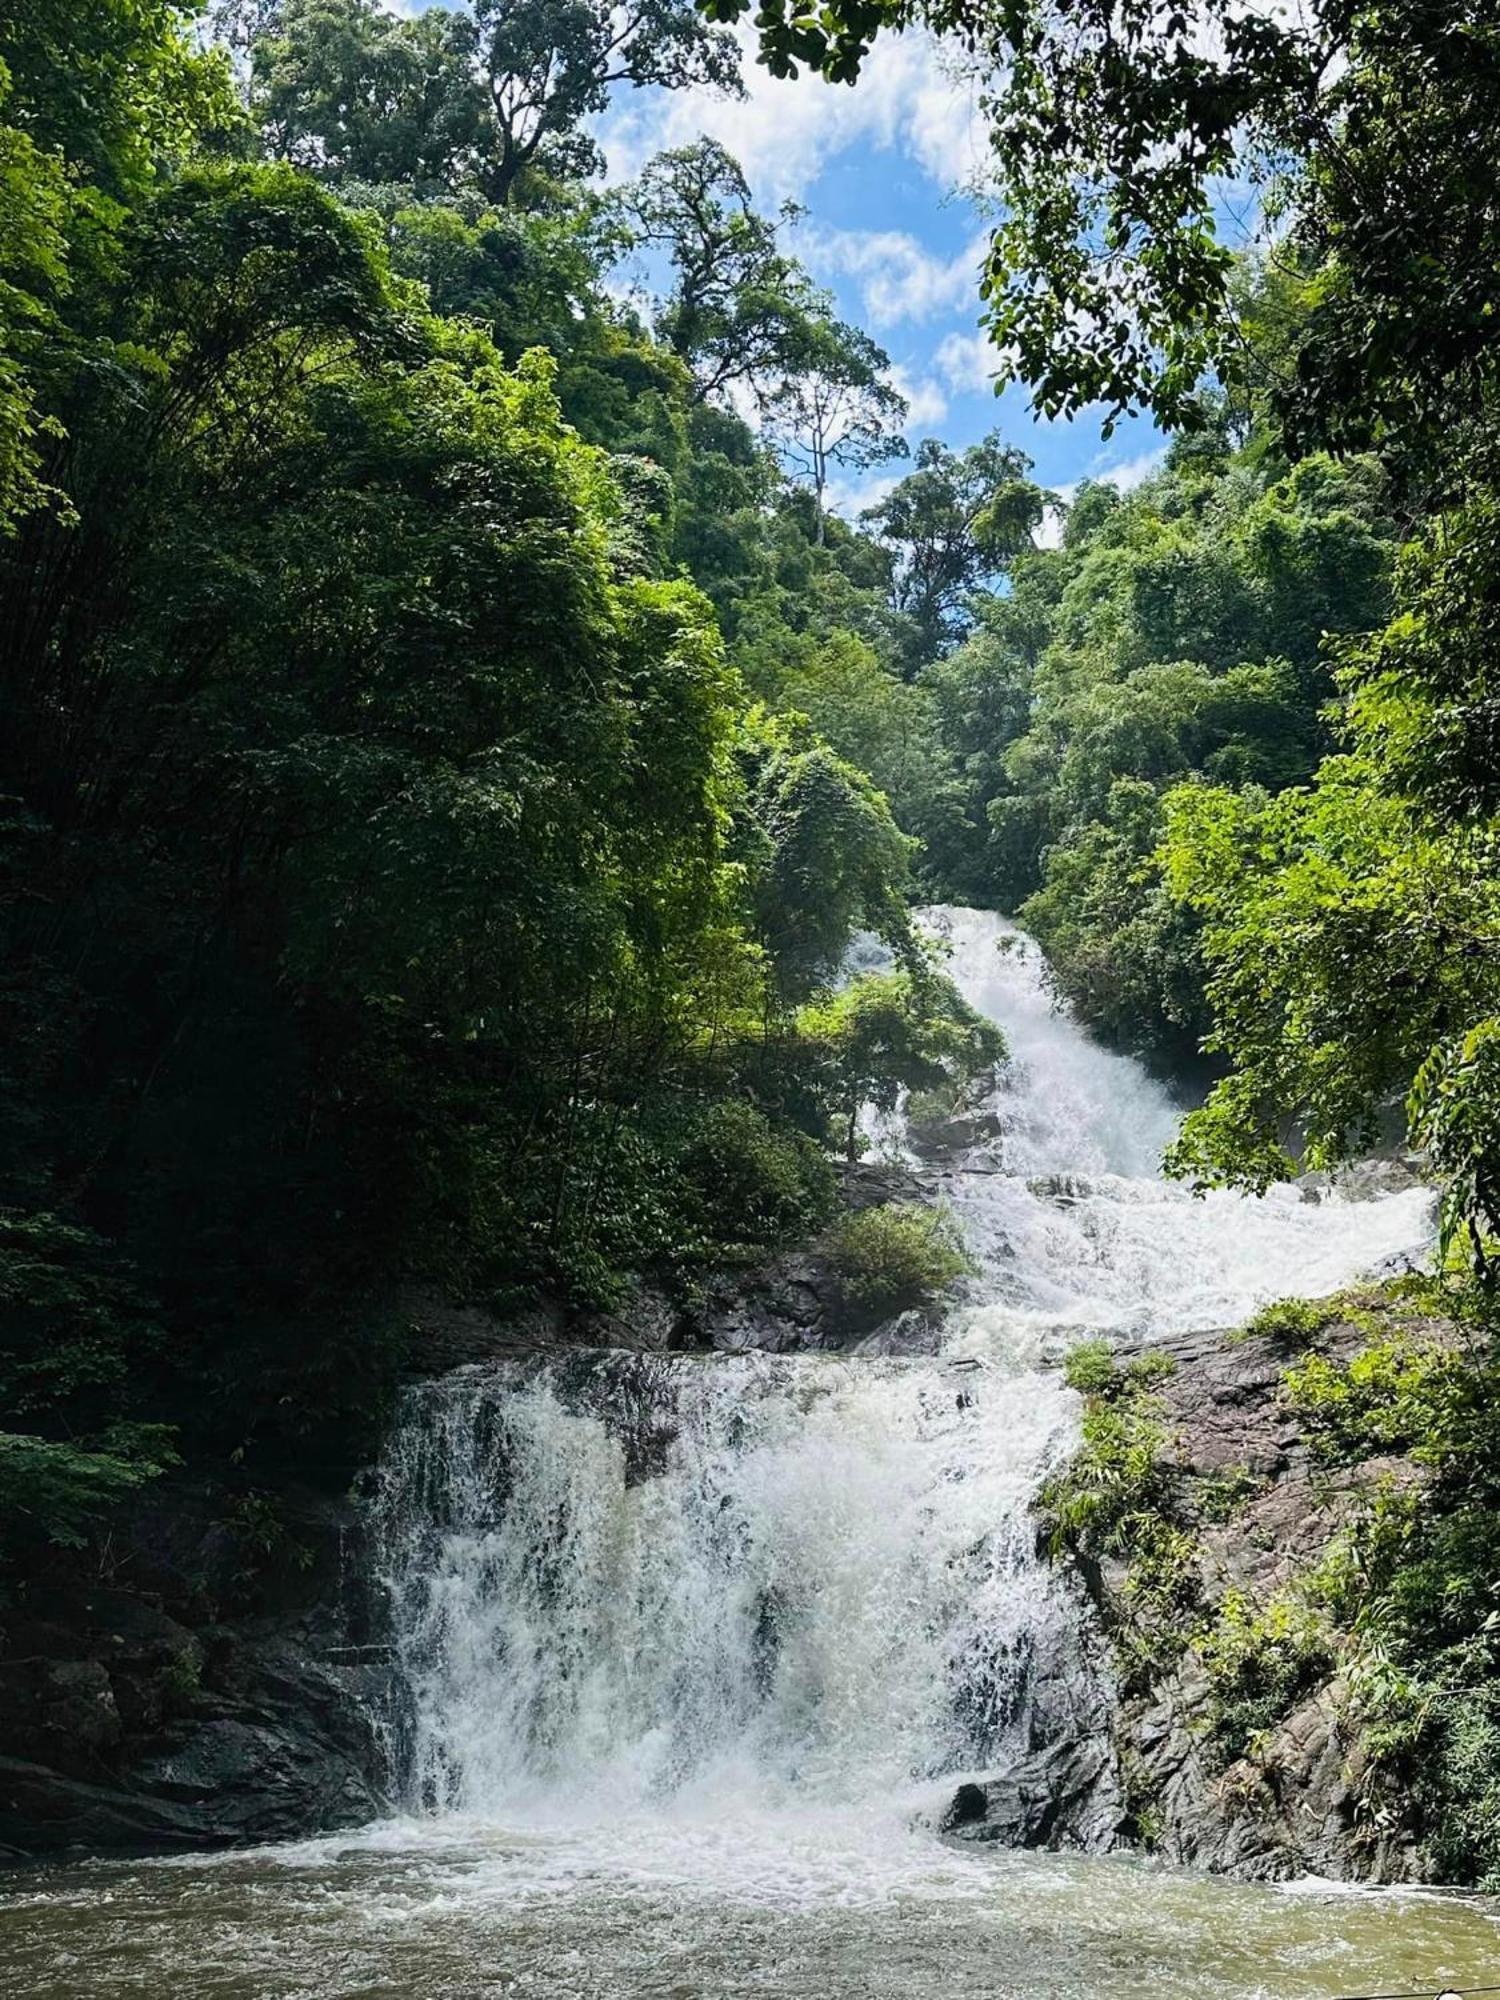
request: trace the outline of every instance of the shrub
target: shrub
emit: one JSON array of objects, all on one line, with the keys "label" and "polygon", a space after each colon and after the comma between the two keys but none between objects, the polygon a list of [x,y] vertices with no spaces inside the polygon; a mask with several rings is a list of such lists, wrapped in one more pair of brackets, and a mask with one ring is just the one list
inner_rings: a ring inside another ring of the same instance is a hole
[{"label": "shrub", "polygon": [[1098,1339],[1083,1342],[1072,1348],[1064,1359],[1064,1376],[1069,1387],[1086,1396],[1111,1396],[1115,1391],[1120,1381],[1113,1349],[1107,1341]]},{"label": "shrub", "polygon": [[1217,1751],[1227,1764],[1254,1751],[1257,1738],[1288,1714],[1299,1699],[1327,1673],[1333,1658],[1333,1636],[1325,1618],[1297,1589],[1278,1590],[1263,1606],[1255,1605],[1240,1589],[1227,1592],[1212,1623],[1193,1642],[1206,1670],[1211,1694],[1211,1720]]},{"label": "shrub", "polygon": [[160,1473],[177,1458],[167,1443],[163,1426],[119,1426],[100,1440],[100,1450],[14,1433],[0,1431],[0,1560],[9,1559],[40,1542],[66,1547],[83,1547],[95,1523],[128,1494]]},{"label": "shrub", "polygon": [[1287,1298],[1268,1303],[1252,1316],[1238,1332],[1237,1339],[1244,1340],[1260,1337],[1291,1347],[1304,1347],[1339,1316],[1337,1301]]},{"label": "shrub", "polygon": [[1399,1334],[1364,1348],[1343,1364],[1312,1353],[1284,1372],[1282,1398],[1303,1419],[1318,1455],[1334,1461],[1411,1448],[1420,1456],[1447,1435],[1468,1392],[1469,1372],[1459,1354],[1432,1341],[1413,1341]]},{"label": "shrub", "polygon": [[835,1201],[836,1183],[832,1166],[811,1139],[796,1130],[774,1126],[762,1110],[744,1100],[716,1103],[704,1113],[678,1160],[705,1235],[716,1242],[766,1244],[813,1232],[826,1221]]},{"label": "shrub", "polygon": [[1121,1595],[1129,1608],[1115,1644],[1128,1669],[1148,1678],[1180,1654],[1187,1637],[1186,1616],[1198,1602],[1197,1540],[1181,1515],[1181,1476],[1172,1435],[1152,1386],[1175,1366],[1170,1356],[1147,1352],[1121,1369],[1105,1342],[1084,1342],[1070,1353],[1064,1368],[1070,1384],[1086,1395],[1081,1446],[1069,1462],[1044,1482],[1036,1502],[1044,1539],[1054,1555],[1068,1553],[1088,1563],[1112,1557],[1127,1564]]},{"label": "shrub", "polygon": [[1133,1358],[1122,1369],[1111,1345],[1104,1339],[1080,1342],[1064,1358],[1064,1375],[1069,1387],[1086,1396],[1113,1399],[1143,1391],[1174,1373],[1177,1365],[1173,1357],[1159,1350],[1149,1349]]},{"label": "shrub", "polygon": [[857,1304],[879,1308],[929,1301],[975,1269],[951,1216],[921,1204],[886,1203],[846,1217],[830,1232],[827,1249],[848,1297]]}]

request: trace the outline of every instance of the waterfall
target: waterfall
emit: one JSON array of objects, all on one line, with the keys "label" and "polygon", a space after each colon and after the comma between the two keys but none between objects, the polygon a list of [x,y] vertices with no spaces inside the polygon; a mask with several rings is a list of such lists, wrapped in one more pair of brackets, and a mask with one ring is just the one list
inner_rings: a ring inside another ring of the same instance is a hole
[{"label": "waterfall", "polygon": [[1387,1259],[1420,1252],[1430,1235],[1430,1199],[1418,1188],[1358,1200],[1288,1187],[1257,1201],[1226,1194],[1199,1199],[1160,1180],[1157,1165],[1179,1112],[1140,1065],[1097,1048],[1052,1002],[1037,947],[989,912],[932,910],[926,920],[949,939],[957,983],[1005,1028],[1013,1056],[941,1172],[980,1266],[936,1357],[537,1355],[478,1365],[409,1391],[379,1475],[375,1533],[408,1700],[400,1744],[410,1806],[521,1826],[710,1806],[721,1812],[876,1806],[905,1811],[1046,1737],[1033,1663],[1065,1639],[1071,1605],[1035,1552],[1029,1507],[1040,1477],[1072,1443],[1078,1403],[1046,1361],[1085,1335],[1128,1342],[1237,1321],[1271,1296],[1329,1290]]}]

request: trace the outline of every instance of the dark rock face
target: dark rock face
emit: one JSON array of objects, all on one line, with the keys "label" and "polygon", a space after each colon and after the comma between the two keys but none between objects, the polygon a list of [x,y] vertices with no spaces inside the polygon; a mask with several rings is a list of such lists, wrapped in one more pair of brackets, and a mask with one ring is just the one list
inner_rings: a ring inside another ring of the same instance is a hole
[{"label": "dark rock face", "polygon": [[[1424,1879],[1425,1865],[1416,1843],[1394,1822],[1383,1825],[1360,1812],[1361,1782],[1369,1761],[1359,1730],[1348,1720],[1343,1685],[1333,1673],[1264,1733],[1253,1753],[1227,1763],[1213,1754],[1209,1685],[1194,1652],[1188,1651],[1175,1671],[1121,1703],[1113,1724],[1116,1748],[1133,1793],[1149,1800],[1154,1841],[1172,1861],[1257,1880],[1316,1874],[1337,1880],[1382,1882]],[[1199,1586],[1205,1604],[1217,1604],[1232,1590],[1259,1604],[1316,1561],[1376,1484],[1407,1482],[1418,1475],[1409,1461],[1382,1458],[1335,1471],[1317,1464],[1295,1416],[1278,1396],[1290,1352],[1277,1341],[1208,1334],[1181,1338],[1169,1346],[1178,1370],[1160,1386],[1164,1422],[1174,1432],[1187,1493],[1206,1493],[1229,1476],[1244,1479],[1253,1489],[1224,1521],[1204,1512],[1197,1521]],[[1125,1570],[1111,1567],[1092,1581],[1106,1623],[1122,1617]],[[1350,1324],[1329,1327],[1318,1344],[1340,1359],[1369,1341],[1369,1329]]]},{"label": "dark rock face", "polygon": [[1064,1616],[1042,1622],[1033,1639],[1020,1715],[1020,1742],[1012,1745],[997,1776],[960,1786],[940,1824],[941,1832],[959,1840],[1024,1848],[1108,1852],[1129,1844],[1127,1812],[1110,1728],[1114,1697],[1097,1620],[1075,1586],[1063,1583],[1071,1598]]},{"label": "dark rock face", "polygon": [[[1065,1697],[1027,1751],[1004,1776],[955,1798],[944,1827],[955,1837],[1024,1846],[1080,1846],[1095,1852],[1142,1841],[1173,1863],[1252,1879],[1279,1880],[1314,1874],[1340,1881],[1393,1882],[1428,1879],[1424,1855],[1396,1812],[1371,1816],[1364,1801],[1370,1759],[1333,1671],[1258,1737],[1251,1751],[1230,1760],[1215,1740],[1212,1690],[1197,1654],[1185,1645],[1173,1666],[1147,1678],[1122,1664],[1119,1693],[1107,1696],[1108,1666],[1069,1710],[1067,1689],[1090,1686],[1088,1660],[1061,1661],[1051,1673]],[[1180,1337],[1167,1345],[1177,1369],[1159,1385],[1161,1422],[1173,1438],[1195,1544],[1198,1595],[1203,1618],[1233,1590],[1260,1604],[1317,1560],[1374,1484],[1417,1477],[1408,1461],[1381,1459],[1336,1472],[1318,1464],[1279,1392],[1290,1352],[1272,1340],[1210,1334]],[[1087,1596],[1079,1641],[1131,1634],[1143,1614],[1130,1593],[1127,1563],[1080,1564],[1074,1582]],[[1343,1357],[1369,1339],[1367,1328],[1334,1324],[1319,1338],[1323,1351]],[[1231,1482],[1245,1493],[1227,1511],[1211,1499]]]},{"label": "dark rock face", "polygon": [[745,1272],[721,1274],[709,1282],[702,1305],[687,1318],[691,1338],[682,1343],[732,1353],[756,1350],[777,1353],[820,1351],[880,1354],[935,1352],[942,1315],[915,1309],[889,1316],[849,1301],[838,1273],[827,1259],[811,1252],[793,1252]]},{"label": "dark rock face", "polygon": [[1113,1756],[1107,1738],[1100,1739],[1061,1741],[1027,1754],[996,1780],[960,1787],[942,1823],[942,1831],[962,1839],[1028,1849],[1075,1849],[1103,1853],[1124,1844]]},{"label": "dark rock face", "polygon": [[292,1495],[287,1510],[295,1556],[281,1576],[272,1564],[251,1610],[225,1615],[231,1589],[214,1594],[215,1568],[234,1561],[215,1502],[200,1491],[163,1489],[119,1525],[118,1580],[103,1583],[68,1573],[66,1565],[43,1603],[36,1591],[0,1619],[0,1852],[20,1857],[67,1850],[198,1848],[296,1837],[368,1821],[385,1809],[382,1715],[390,1693],[382,1646],[364,1643],[361,1607],[344,1599],[342,1556],[355,1527],[349,1508],[310,1493]]},{"label": "dark rock face", "polygon": [[[611,1311],[568,1312],[553,1302],[504,1318],[412,1289],[398,1304],[410,1331],[410,1372],[427,1376],[511,1352],[576,1348],[648,1355],[670,1352],[763,1352],[856,1351],[879,1355],[935,1352],[942,1316],[922,1311],[874,1312],[850,1302],[833,1263],[813,1248],[773,1253],[754,1263],[713,1273],[702,1286],[678,1290],[645,1278]],[[840,1200],[845,1213],[855,1213],[883,1203],[933,1201],[936,1183],[905,1167],[879,1162],[857,1162],[841,1168]]]}]

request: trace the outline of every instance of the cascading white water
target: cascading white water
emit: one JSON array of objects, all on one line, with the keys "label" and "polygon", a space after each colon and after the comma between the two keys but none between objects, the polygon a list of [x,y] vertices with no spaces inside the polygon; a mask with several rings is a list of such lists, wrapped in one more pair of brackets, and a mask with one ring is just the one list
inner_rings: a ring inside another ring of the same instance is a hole
[{"label": "cascading white water", "polygon": [[1124,1343],[1236,1324],[1274,1297],[1324,1295],[1365,1272],[1425,1254],[1432,1234],[1432,1196],[1419,1185],[1361,1200],[1335,1190],[1276,1187],[1258,1200],[1220,1190],[1199,1196],[1161,1176],[1160,1163],[1182,1114],[1165,1089],[1138,1062],[1095,1045],[1055,1003],[1036,942],[992,912],[938,908],[924,913],[930,929],[952,948],[948,968],[969,1001],[1005,1029],[1012,1058],[983,1106],[998,1131],[965,1151],[945,1187],[983,1269],[982,1298],[950,1331],[949,1350],[1020,1361],[1053,1354],[1082,1337],[1103,1335]]},{"label": "cascading white water", "polygon": [[[641,1388],[628,1361],[583,1380],[564,1364],[507,1363],[428,1386],[411,1398],[385,1477],[395,1626],[414,1699],[409,1766],[426,1803],[502,1817],[624,1810],[683,1796],[760,1803],[907,1796],[916,1780],[993,1762],[1025,1696],[1025,1661],[1045,1611],[1046,1579],[1033,1560],[1025,1510],[1040,1464],[1067,1433],[1071,1400],[1054,1377],[1032,1380],[1025,1395],[943,1363],[758,1356],[645,1363],[655,1434],[643,1440],[620,1423],[618,1393]],[[644,1446],[658,1461],[638,1478],[631,1458]]]},{"label": "cascading white water", "polygon": [[1268,1297],[1330,1289],[1385,1258],[1421,1250],[1430,1230],[1428,1196],[1416,1189],[1362,1202],[1278,1190],[1260,1202],[1224,1195],[1198,1200],[1159,1179],[1156,1166],[1178,1114],[1140,1065],[1096,1048],[1050,1001],[1037,948],[987,912],[932,911],[928,920],[950,937],[957,983],[1007,1030],[1013,1058],[985,1110],[994,1128],[946,1171],[947,1191],[982,1268],[935,1358],[681,1357],[512,1360],[468,1370],[412,1392],[384,1466],[377,1513],[398,1652],[411,1695],[406,1757],[413,1804],[524,1826],[713,1805],[721,1810],[814,1809],[862,1803],[907,1811],[933,1779],[993,1767],[1034,1735],[1029,1662],[1068,1614],[1061,1592],[1035,1556],[1028,1507],[1043,1471],[1070,1442],[1077,1402],[1038,1357],[1087,1333],[1135,1339],[1237,1321]]}]

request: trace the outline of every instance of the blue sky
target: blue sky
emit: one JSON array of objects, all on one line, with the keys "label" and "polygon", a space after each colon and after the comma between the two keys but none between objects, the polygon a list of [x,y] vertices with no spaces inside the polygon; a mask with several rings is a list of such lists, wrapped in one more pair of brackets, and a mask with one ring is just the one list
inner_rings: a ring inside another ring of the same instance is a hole
[{"label": "blue sky", "polygon": [[[857,87],[832,86],[815,77],[779,81],[754,62],[750,29],[745,28],[744,100],[697,92],[622,91],[596,127],[614,182],[631,178],[654,153],[709,133],[738,157],[763,208],[793,199],[810,211],[789,242],[817,280],[834,292],[844,316],[866,326],[887,350],[911,410],[909,442],[931,435],[961,446],[995,428],[1032,457],[1039,481],[1066,494],[1083,477],[1113,477],[1131,486],[1161,460],[1162,440],[1148,422],[1122,423],[1105,445],[1097,418],[1047,423],[1033,420],[1022,388],[993,393],[994,357],[979,330],[978,271],[986,233],[980,210],[962,191],[982,172],[986,149],[973,89],[924,33],[891,34],[877,41]],[[900,461],[848,480],[832,495],[834,504],[852,515],[900,476]],[[423,0],[387,0],[398,12],[419,12]]]}]

